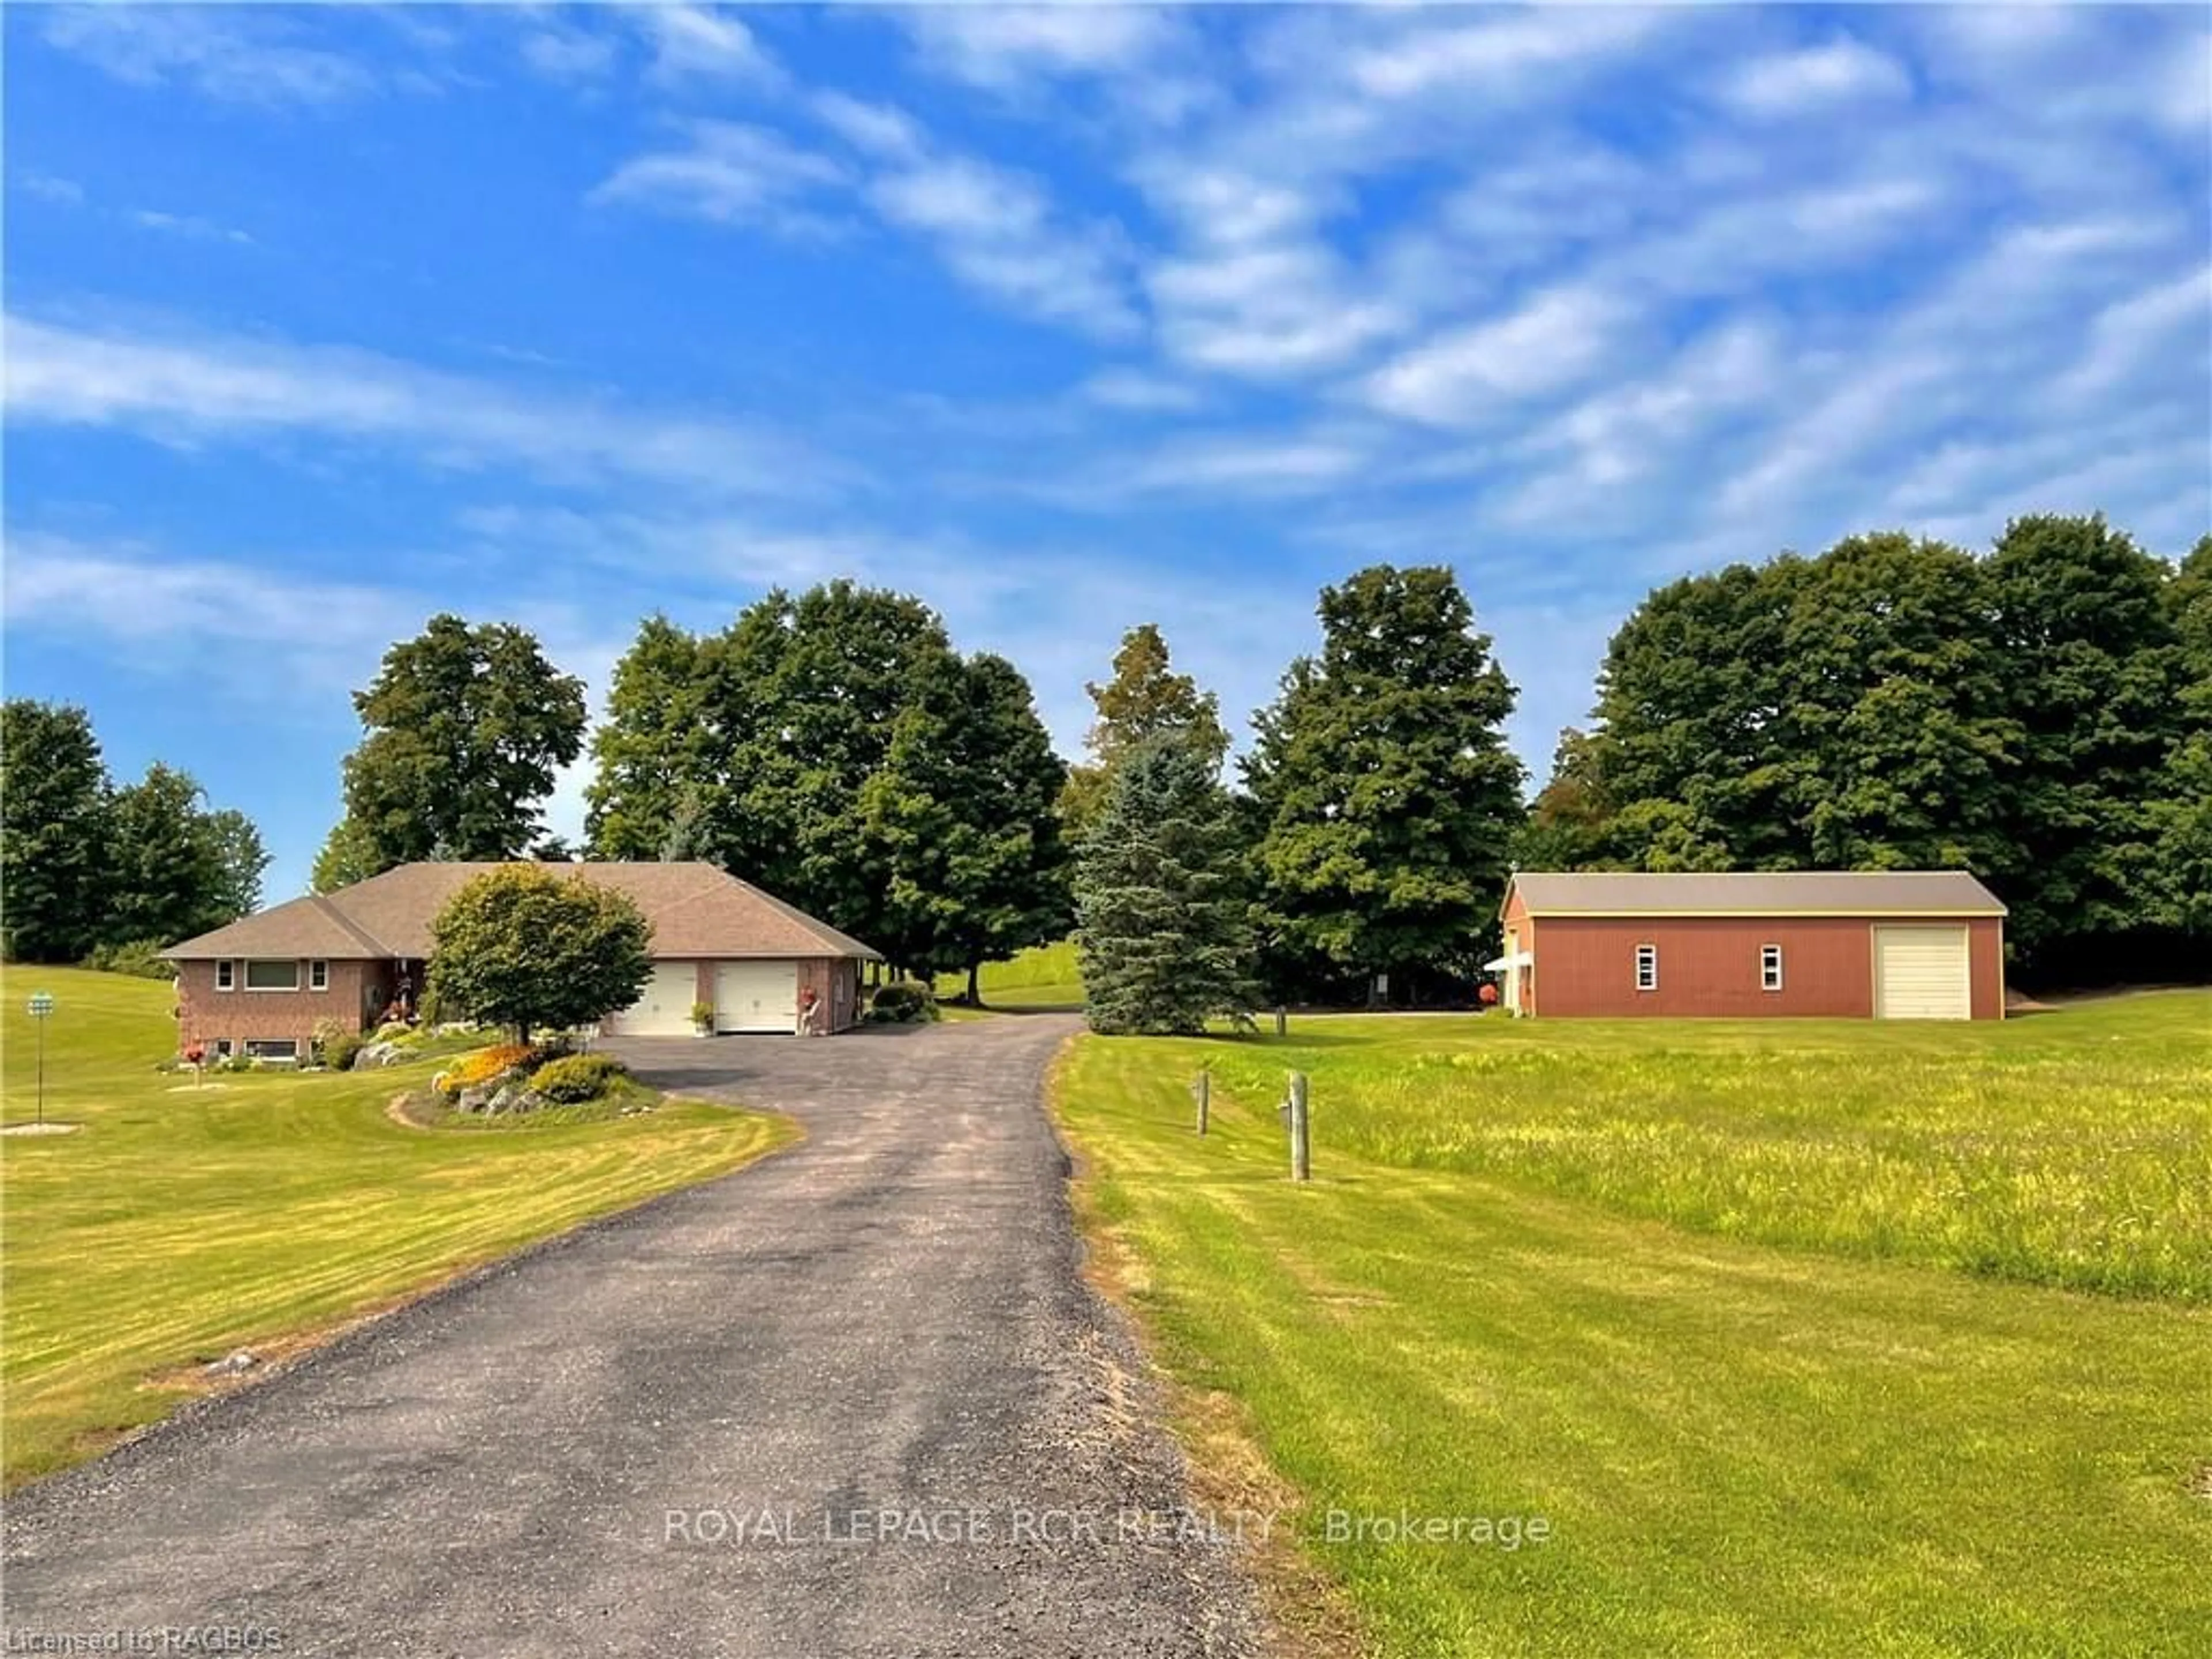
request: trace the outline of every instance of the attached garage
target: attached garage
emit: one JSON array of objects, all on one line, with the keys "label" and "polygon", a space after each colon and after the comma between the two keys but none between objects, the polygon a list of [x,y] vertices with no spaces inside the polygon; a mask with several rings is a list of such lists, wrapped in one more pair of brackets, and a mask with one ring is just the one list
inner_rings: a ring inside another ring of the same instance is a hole
[{"label": "attached garage", "polygon": [[719,1033],[794,1032],[797,1025],[799,963],[787,960],[738,960],[720,962],[714,965],[714,1030]]},{"label": "attached garage", "polygon": [[1972,1017],[1969,928],[1964,923],[1938,927],[1880,925],[1874,929],[1875,1018],[1904,1019],[1966,1019]]},{"label": "attached garage", "polygon": [[653,963],[652,975],[638,1000],[616,1018],[613,1030],[624,1036],[684,1036],[693,1032],[692,1008],[696,996],[696,973],[694,963],[659,961]]},{"label": "attached garage", "polygon": [[2003,1017],[2003,905],[1967,872],[1517,872],[1509,881],[1501,915],[1507,951],[1497,962],[1507,1007],[1514,1013],[1597,1017],[1790,1017],[1954,1020]]}]

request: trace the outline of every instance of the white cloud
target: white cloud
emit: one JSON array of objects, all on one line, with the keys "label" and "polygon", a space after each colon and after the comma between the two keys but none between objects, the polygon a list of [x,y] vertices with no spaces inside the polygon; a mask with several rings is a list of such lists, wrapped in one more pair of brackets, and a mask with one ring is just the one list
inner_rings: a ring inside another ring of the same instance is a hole
[{"label": "white cloud", "polygon": [[1540,293],[1517,310],[1430,337],[1377,369],[1364,384],[1364,396],[1376,408],[1406,418],[1449,426],[1492,418],[1502,410],[1584,381],[1607,363],[1633,316],[1618,296],[1587,288],[1561,287]]},{"label": "white cloud", "polygon": [[1723,100],[1738,112],[1757,119],[1793,118],[1842,106],[1859,106],[1910,96],[1911,78],[1896,60],[1850,36],[1839,35],[1820,46],[1757,58],[1742,64],[1727,77],[1719,91]]},{"label": "white cloud", "polygon": [[781,80],[781,70],[744,23],[729,11],[708,6],[657,3],[635,6],[628,13],[654,47],[653,74],[665,81],[704,78],[746,82],[766,87]]},{"label": "white cloud", "polygon": [[1019,6],[954,5],[918,7],[902,14],[901,20],[914,38],[926,65],[938,72],[981,88],[1000,90],[1015,88],[1036,76],[1100,75],[1126,72],[1146,64],[1167,46],[1176,33],[1176,19],[1164,9],[1137,5],[1034,4]]},{"label": "white cloud", "polygon": [[2079,362],[2056,384],[2055,394],[2063,398],[2075,399],[2109,392],[2148,365],[2181,362],[2202,366],[2212,361],[2212,264],[2115,301],[2099,313],[2089,325],[2087,348]]},{"label": "white cloud", "polygon": [[644,410],[608,402],[528,393],[371,354],[225,337],[191,337],[81,330],[9,313],[5,325],[7,410],[10,423],[121,427],[166,442],[306,434],[400,448],[433,465],[460,468],[518,463],[560,482],[603,481],[611,477],[678,484],[707,493],[787,495],[823,486],[830,468],[797,446],[732,421]]},{"label": "white cloud", "polygon": [[690,125],[690,147],[634,157],[591,193],[591,201],[640,205],[726,223],[757,223],[791,234],[819,234],[834,228],[828,216],[802,204],[820,192],[849,183],[849,170],[831,158],[801,149],[773,130],[724,120],[699,120]]},{"label": "white cloud", "polygon": [[586,28],[566,27],[542,19],[525,31],[519,47],[525,62],[532,70],[550,81],[584,85],[602,79],[613,70],[621,54],[612,37]]},{"label": "white cloud", "polygon": [[255,239],[244,230],[222,225],[199,216],[173,214],[154,210],[133,209],[125,215],[129,222],[141,228],[194,240],[218,240],[243,245],[252,244]]},{"label": "white cloud", "polygon": [[82,185],[75,180],[34,170],[18,170],[14,176],[16,188],[25,194],[43,200],[72,205],[83,204],[86,194]]},{"label": "white cloud", "polygon": [[1199,407],[1204,400],[1201,392],[1185,382],[1137,369],[1122,368],[1101,370],[1083,383],[1078,392],[1085,400],[1103,407],[1134,412],[1186,411]]},{"label": "white cloud", "polygon": [[[335,694],[359,680],[392,640],[418,629],[428,612],[422,602],[384,588],[283,575],[267,565],[175,559],[137,543],[93,543],[33,532],[9,535],[4,593],[9,628],[57,634],[81,641],[104,640],[130,647],[134,659],[149,650],[173,653],[149,665],[182,666],[187,661],[220,679],[234,666],[240,684],[266,685],[270,667],[280,667],[290,684]],[[315,629],[302,631],[300,618],[315,617]]]},{"label": "white cloud", "polygon": [[939,147],[903,112],[831,94],[812,100],[816,115],[860,153],[849,166],[799,149],[778,133],[727,123],[699,123],[690,149],[634,158],[594,193],[599,199],[627,200],[724,222],[757,220],[819,230],[826,224],[818,213],[797,213],[791,203],[805,192],[837,187],[861,201],[881,223],[920,236],[956,279],[1018,314],[1109,337],[1133,335],[1139,326],[1126,272],[1128,255],[1118,226],[1073,222],[1057,210],[1042,182],[1032,175]]},{"label": "white cloud", "polygon": [[118,80],[140,86],[181,85],[222,101],[272,106],[328,105],[357,97],[373,89],[376,79],[362,65],[341,53],[298,41],[292,21],[246,8],[102,4],[59,7],[45,13],[43,35],[47,43],[92,64]]}]

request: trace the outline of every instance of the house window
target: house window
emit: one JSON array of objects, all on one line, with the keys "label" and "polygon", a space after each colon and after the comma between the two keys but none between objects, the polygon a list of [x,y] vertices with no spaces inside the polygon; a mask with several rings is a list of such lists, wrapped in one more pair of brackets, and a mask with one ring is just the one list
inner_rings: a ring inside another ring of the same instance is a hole
[{"label": "house window", "polygon": [[296,992],[300,985],[300,964],[298,960],[247,960],[245,969],[245,987],[249,991]]},{"label": "house window", "polygon": [[232,1040],[223,1038],[216,1039],[213,1045],[213,1054],[219,1058],[228,1058],[231,1056],[233,1050]]},{"label": "house window", "polygon": [[251,1058],[296,1062],[298,1056],[298,1043],[296,1039],[246,1039],[244,1045],[246,1054]]},{"label": "house window", "polygon": [[318,992],[328,989],[329,975],[329,965],[326,960],[314,960],[310,963],[310,989]]},{"label": "house window", "polygon": [[1656,945],[1643,943],[1635,948],[1635,982],[1638,992],[1653,992],[1658,988],[1658,953]]},{"label": "house window", "polygon": [[221,992],[229,992],[234,988],[234,977],[235,963],[232,960],[224,959],[216,962],[216,988]]},{"label": "house window", "polygon": [[1760,948],[1760,969],[1762,989],[1766,992],[1780,992],[1783,988],[1783,947],[1778,944],[1765,944]]}]

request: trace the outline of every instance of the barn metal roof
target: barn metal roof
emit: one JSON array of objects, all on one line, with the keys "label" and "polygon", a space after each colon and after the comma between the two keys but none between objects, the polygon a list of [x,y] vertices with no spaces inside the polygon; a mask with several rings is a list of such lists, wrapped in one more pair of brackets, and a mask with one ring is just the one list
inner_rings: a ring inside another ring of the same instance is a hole
[{"label": "barn metal roof", "polygon": [[[653,927],[652,954],[665,958],[839,957],[880,959],[875,950],[716,866],[704,862],[583,862],[540,864],[548,872],[623,891],[636,903]],[[173,946],[162,953],[173,960],[229,957],[424,958],[431,953],[430,924],[445,904],[467,880],[504,866],[488,862],[419,862],[404,865],[334,892],[293,900]]]},{"label": "barn metal roof", "polygon": [[1872,915],[2003,916],[2007,908],[1978,878],[1965,871],[1874,871],[1857,872],[1515,872],[1509,884],[1508,898],[1517,890],[1529,915]]}]

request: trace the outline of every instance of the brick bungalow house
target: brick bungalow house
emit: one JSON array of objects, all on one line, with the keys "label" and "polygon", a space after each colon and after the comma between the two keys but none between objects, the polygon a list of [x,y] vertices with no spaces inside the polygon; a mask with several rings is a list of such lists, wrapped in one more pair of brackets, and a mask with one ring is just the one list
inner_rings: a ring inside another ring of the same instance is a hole
[{"label": "brick bungalow house", "polygon": [[[209,1053],[305,1060],[318,1023],[332,1019],[349,1030],[371,1030],[389,1006],[423,987],[433,920],[462,884],[497,864],[420,861],[331,893],[294,899],[164,951],[178,969],[179,1045],[203,1044]],[[793,1032],[801,991],[814,991],[823,1030],[846,1030],[859,1019],[860,963],[882,960],[874,950],[708,863],[587,863],[543,865],[543,869],[625,893],[652,924],[653,974],[636,1004],[602,1023],[606,1035],[690,1035],[695,1002],[711,1006],[715,1032]]]},{"label": "brick bungalow house", "polygon": [[1486,967],[1504,975],[1504,1006],[1519,1013],[1550,1016],[1800,1017],[1994,1020],[2004,1017],[2003,904],[1972,875],[1960,870],[1685,873],[1522,872],[1510,877],[1501,908],[1505,952]]}]

